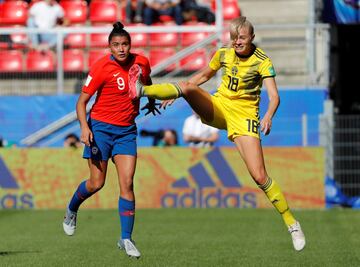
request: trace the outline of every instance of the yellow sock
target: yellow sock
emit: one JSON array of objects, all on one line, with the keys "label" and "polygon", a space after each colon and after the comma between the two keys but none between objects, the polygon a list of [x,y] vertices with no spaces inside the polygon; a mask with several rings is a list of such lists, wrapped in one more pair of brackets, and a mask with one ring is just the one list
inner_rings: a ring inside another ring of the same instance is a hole
[{"label": "yellow sock", "polygon": [[263,185],[259,185],[259,186],[265,193],[268,198],[276,209],[281,215],[286,225],[289,226],[295,223],[296,221],[289,209],[287,202],[278,184],[273,180],[269,177],[268,177],[266,181]]},{"label": "yellow sock", "polygon": [[172,99],[180,97],[182,93],[181,89],[177,83],[164,83],[162,84],[155,84],[147,86],[144,86],[143,89],[144,95],[148,97],[153,98],[160,100],[165,100]]}]

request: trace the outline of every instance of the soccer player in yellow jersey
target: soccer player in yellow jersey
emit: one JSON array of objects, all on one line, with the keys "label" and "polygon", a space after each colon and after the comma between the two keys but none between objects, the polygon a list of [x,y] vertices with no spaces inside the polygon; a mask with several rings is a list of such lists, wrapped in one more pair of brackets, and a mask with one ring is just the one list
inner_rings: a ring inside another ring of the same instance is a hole
[{"label": "soccer player in yellow jersey", "polygon": [[[299,223],[293,216],[289,209],[287,202],[279,186],[274,179],[269,177],[265,167],[263,153],[259,135],[259,128],[266,136],[271,132],[272,119],[280,103],[275,77],[275,72],[271,60],[261,49],[256,47],[253,42],[255,36],[253,26],[244,16],[231,20],[230,27],[230,33],[232,44],[230,48],[219,48],[207,67],[191,78],[188,82],[158,84],[143,86],[139,79],[141,72],[137,70],[133,73],[129,73],[130,79],[129,85],[133,95],[137,97],[146,96],[162,100],[174,99],[183,96],[195,112],[200,115],[203,122],[214,127],[227,130],[229,140],[235,143],[236,147],[244,161],[252,178],[264,192],[275,208],[281,215],[291,235],[295,250],[300,251],[305,247],[305,238]],[[222,68],[222,82],[216,93],[212,95],[198,87],[213,77]],[[263,83],[266,87],[270,101],[267,111],[260,122],[259,113],[260,91]],[[163,101],[163,107],[169,104],[169,101]]]}]

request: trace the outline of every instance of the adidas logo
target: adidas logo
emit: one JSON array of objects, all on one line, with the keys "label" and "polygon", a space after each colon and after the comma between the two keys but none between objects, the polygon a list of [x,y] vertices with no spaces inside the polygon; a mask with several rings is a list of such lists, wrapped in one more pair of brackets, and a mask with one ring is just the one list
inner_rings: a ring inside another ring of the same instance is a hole
[{"label": "adidas logo", "polygon": [[[244,191],[242,185],[239,180],[222,154],[219,148],[216,148],[205,155],[205,157],[214,171],[217,177],[216,181],[214,181],[209,173],[201,162],[194,165],[188,170],[191,177],[183,177],[174,182],[171,189],[161,197],[161,206],[165,208],[225,208],[229,207],[234,208],[254,208],[257,206],[256,199],[256,194],[253,192],[248,192]],[[192,180],[195,187],[191,186],[190,179]]]},{"label": "adidas logo", "polygon": [[0,158],[0,187],[4,188],[5,189],[18,189],[19,187],[15,179],[5,164],[1,157]]},{"label": "adidas logo", "polygon": [[[0,208],[5,209],[28,208],[33,208],[33,195],[26,193],[23,194],[11,193],[10,192],[0,196]],[[16,180],[7,167],[5,163],[0,156],[0,187],[4,189],[12,190],[16,189],[20,189],[18,184],[17,184]]]}]

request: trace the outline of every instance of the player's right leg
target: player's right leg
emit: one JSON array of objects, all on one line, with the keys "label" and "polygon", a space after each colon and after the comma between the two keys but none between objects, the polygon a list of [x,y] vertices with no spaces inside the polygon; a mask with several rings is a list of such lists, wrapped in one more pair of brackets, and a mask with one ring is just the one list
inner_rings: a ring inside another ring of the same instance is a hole
[{"label": "player's right leg", "polygon": [[76,227],[77,213],[80,206],[86,199],[90,197],[102,188],[105,182],[106,173],[107,167],[107,161],[97,161],[92,159],[88,159],[88,163],[90,171],[90,179],[81,182],[77,189],[74,193],[67,208],[64,218],[63,224],[63,228],[65,233],[70,236],[74,235]]},{"label": "player's right leg", "polygon": [[105,130],[107,126],[105,123],[90,119],[88,122],[94,136],[94,140],[89,147],[85,145],[84,149],[83,158],[87,159],[90,173],[90,178],[87,180],[81,183],[75,192],[68,206],[63,223],[63,229],[67,235],[72,235],[75,233],[77,212],[81,204],[88,198],[101,189],[104,185],[106,176],[110,148],[109,141],[112,137]]}]

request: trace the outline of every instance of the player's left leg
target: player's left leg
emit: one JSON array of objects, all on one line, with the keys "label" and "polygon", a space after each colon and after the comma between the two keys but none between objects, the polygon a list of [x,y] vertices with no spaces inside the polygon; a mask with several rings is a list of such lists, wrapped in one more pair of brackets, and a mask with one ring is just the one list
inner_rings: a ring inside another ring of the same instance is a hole
[{"label": "player's left leg", "polygon": [[120,195],[118,203],[118,210],[120,218],[121,230],[121,237],[118,243],[118,247],[125,250],[128,255],[134,257],[140,257],[140,253],[136,247],[134,242],[132,239],[132,235],[135,219],[135,197],[133,189],[133,179],[135,171],[136,163],[136,155],[124,155],[116,154],[113,158],[116,168],[118,175],[120,190]]},{"label": "player's left leg", "polygon": [[244,160],[250,174],[254,180],[264,192],[275,208],[281,215],[292,236],[294,248],[299,251],[303,249],[305,245],[305,239],[299,223],[294,218],[290,210],[287,202],[278,184],[272,179],[268,175],[266,171],[262,149],[259,138],[252,136],[237,136],[234,141],[239,152]]}]

